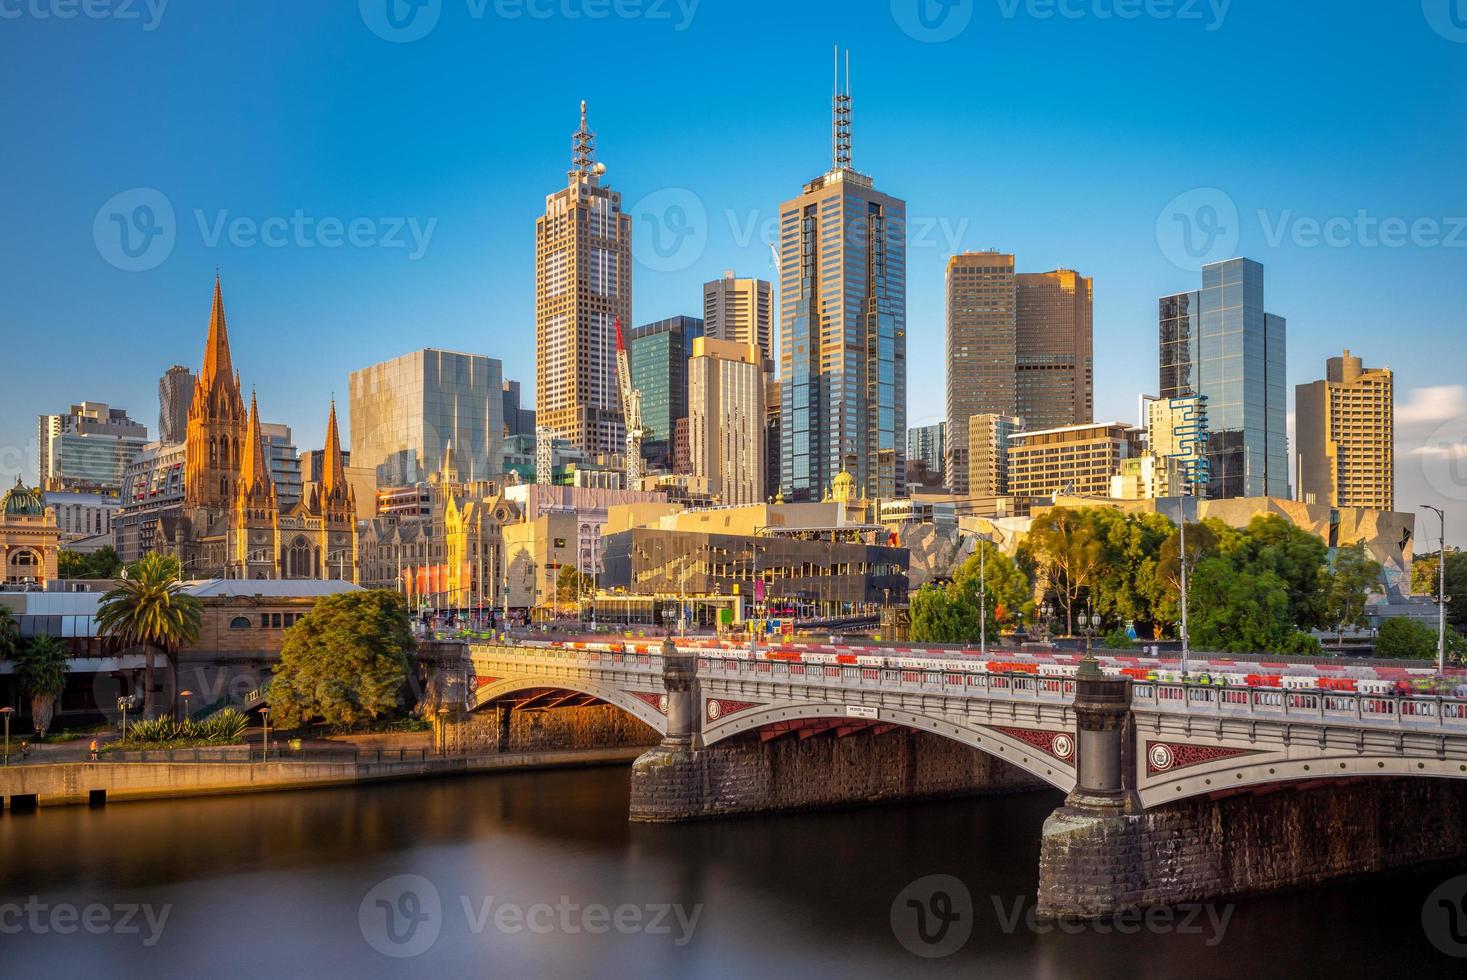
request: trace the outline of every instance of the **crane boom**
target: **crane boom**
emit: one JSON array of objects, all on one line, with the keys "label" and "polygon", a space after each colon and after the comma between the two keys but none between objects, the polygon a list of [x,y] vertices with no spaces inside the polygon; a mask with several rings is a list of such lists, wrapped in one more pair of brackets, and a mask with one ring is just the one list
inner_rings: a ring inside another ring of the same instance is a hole
[{"label": "crane boom", "polygon": [[625,469],[628,489],[638,489],[643,476],[642,441],[644,433],[641,419],[640,392],[634,387],[629,362],[629,356],[624,343],[619,316],[614,321],[616,341],[616,358],[619,390],[623,410],[626,435],[626,452]]}]

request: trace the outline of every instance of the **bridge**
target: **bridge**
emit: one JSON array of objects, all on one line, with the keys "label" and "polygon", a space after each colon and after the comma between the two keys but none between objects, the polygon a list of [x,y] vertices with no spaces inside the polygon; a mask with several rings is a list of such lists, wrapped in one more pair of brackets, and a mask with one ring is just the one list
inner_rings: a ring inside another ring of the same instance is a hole
[{"label": "bridge", "polygon": [[1092,664],[1071,677],[988,672],[941,660],[928,667],[787,662],[670,641],[641,644],[470,644],[463,709],[449,727],[460,734],[488,730],[504,750],[518,723],[570,709],[595,709],[599,720],[579,737],[650,745],[633,772],[632,819],[662,821],[890,799],[1054,787],[1067,799],[1045,825],[1041,856],[1040,906],[1055,915],[1101,916],[1120,909],[1264,891],[1467,854],[1467,698],[1207,685],[1102,675]]}]

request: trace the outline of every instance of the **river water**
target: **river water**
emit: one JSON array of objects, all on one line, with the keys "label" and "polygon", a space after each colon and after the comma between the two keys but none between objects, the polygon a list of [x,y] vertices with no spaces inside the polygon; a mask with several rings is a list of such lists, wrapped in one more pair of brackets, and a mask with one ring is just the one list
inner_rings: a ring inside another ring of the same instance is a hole
[{"label": "river water", "polygon": [[1035,976],[1042,977],[1467,976],[1467,962],[1440,951],[1423,930],[1422,907],[1433,890],[1467,868],[1420,873],[1181,912],[1175,921],[1119,922],[1070,934],[1033,920],[1039,828],[1060,797],[1042,793],[655,827],[627,823],[628,772],[622,767],[396,783],[360,788],[48,810],[0,817],[0,976],[299,977],[698,977]]}]

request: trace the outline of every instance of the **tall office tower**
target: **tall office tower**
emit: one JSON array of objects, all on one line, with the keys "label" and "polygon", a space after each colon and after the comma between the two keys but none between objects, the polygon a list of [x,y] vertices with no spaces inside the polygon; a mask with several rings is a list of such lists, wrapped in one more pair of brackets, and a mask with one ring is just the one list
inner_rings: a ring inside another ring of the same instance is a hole
[{"label": "tall office tower", "polygon": [[907,437],[908,463],[920,463],[928,471],[941,474],[944,470],[945,440],[946,424],[941,422],[923,426],[909,428]]},{"label": "tall office tower", "polygon": [[1167,399],[1146,399],[1146,420],[1148,454],[1170,463],[1157,470],[1164,478],[1158,485],[1161,496],[1204,496],[1210,483],[1210,464],[1208,453],[1210,433],[1207,400],[1205,396],[1194,395]]},{"label": "tall office tower", "polygon": [[733,270],[727,270],[722,278],[704,284],[704,335],[711,338],[758,346],[764,358],[772,363],[773,352],[771,283],[755,278],[737,278]]},{"label": "tall office tower", "polygon": [[40,488],[51,491],[73,490],[115,496],[120,493],[126,468],[148,443],[146,427],[128,417],[125,410],[97,402],[84,402],[70,407],[67,413],[38,416],[38,471]]},{"label": "tall office tower", "polygon": [[1000,497],[1009,495],[1009,465],[1008,454],[1011,436],[1025,428],[1025,420],[1015,416],[988,413],[973,416],[968,423],[969,448],[968,453],[968,496],[985,498]]},{"label": "tall office tower", "polygon": [[1286,319],[1265,312],[1264,266],[1247,258],[1235,258],[1203,267],[1201,290],[1161,298],[1159,302],[1160,338],[1160,396],[1165,399],[1201,394],[1207,398],[1210,431],[1209,444],[1210,480],[1207,495],[1214,499],[1267,496],[1287,498],[1289,482],[1286,422]]},{"label": "tall office tower", "polygon": [[688,422],[691,474],[706,481],[707,490],[725,505],[755,504],[764,500],[765,478],[765,359],[758,345],[701,337],[693,341],[692,355],[688,362]]},{"label": "tall office tower", "polygon": [[182,365],[173,365],[161,378],[159,384],[159,441],[166,445],[183,442],[186,436],[187,422],[196,379],[192,372]]},{"label": "tall office tower", "polygon": [[689,316],[676,316],[633,328],[628,343],[629,360],[634,387],[641,392],[644,458],[656,467],[670,466],[673,434],[677,420],[688,415],[688,362],[694,341],[705,334],[704,320]]},{"label": "tall office tower", "polygon": [[1093,280],[1069,269],[1042,273],[1020,273],[1015,276],[1016,314],[1016,413],[1032,428],[1043,428],[1085,424],[1094,420],[1092,318]]},{"label": "tall office tower", "polygon": [[1325,380],[1296,386],[1296,441],[1298,458],[1299,500],[1336,507],[1355,507],[1385,511],[1394,511],[1394,380],[1390,368],[1364,368],[1362,360],[1345,350],[1342,357],[1328,358]]},{"label": "tall office tower", "polygon": [[799,196],[780,205],[780,276],[781,488],[786,501],[819,500],[841,470],[851,473],[858,491],[875,498],[905,495],[906,380],[905,203],[875,189],[873,179],[852,169],[848,62],[844,92],[838,84],[833,103],[833,166],[828,172],[806,184]]},{"label": "tall office tower", "polygon": [[781,463],[780,465],[781,441],[782,409],[780,398],[780,383],[776,378],[766,375],[765,386],[765,485],[763,489],[763,498],[768,502],[773,502],[780,493]]},{"label": "tall office tower", "polygon": [[301,458],[289,425],[261,422],[259,428],[266,467],[275,486],[277,500],[282,511],[288,510],[302,500],[304,477]]},{"label": "tall office tower", "polygon": [[536,414],[534,408],[523,408],[521,385],[519,381],[505,379],[502,386],[503,394],[503,406],[504,434],[507,438],[511,436],[527,436],[533,438],[536,425]]},{"label": "tall office tower", "polygon": [[373,470],[378,486],[409,486],[441,471],[449,458],[454,471],[448,478],[466,481],[492,478],[501,472],[504,437],[502,363],[490,357],[425,348],[352,373],[349,382],[353,465]]},{"label": "tall office tower", "polygon": [[951,257],[946,270],[947,310],[946,338],[947,352],[946,400],[947,418],[945,449],[946,484],[953,495],[969,495],[969,420],[973,415],[987,414],[1011,416],[1016,414],[1017,316],[1015,261],[1013,254],[991,251],[967,252]]},{"label": "tall office tower", "polygon": [[587,127],[585,102],[581,103],[581,128],[573,137],[573,164],[566,187],[546,197],[544,216],[536,219],[536,374],[537,426],[550,428],[555,436],[569,440],[571,446],[593,457],[625,452],[625,431],[618,387],[614,321],[631,324],[631,217],[621,211],[621,194],[600,183],[606,168],[595,161],[595,136]]}]

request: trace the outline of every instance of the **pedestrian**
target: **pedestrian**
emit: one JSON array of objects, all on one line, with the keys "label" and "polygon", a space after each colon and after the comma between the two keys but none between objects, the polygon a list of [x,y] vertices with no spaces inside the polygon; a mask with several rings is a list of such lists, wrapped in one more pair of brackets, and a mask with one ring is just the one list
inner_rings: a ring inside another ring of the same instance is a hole
[{"label": "pedestrian", "polygon": [[98,761],[99,749],[99,742],[94,736],[90,742],[90,755],[91,761]]},{"label": "pedestrian", "polygon": [[28,740],[21,740],[20,749],[23,763],[28,758],[29,752],[29,744]]}]

